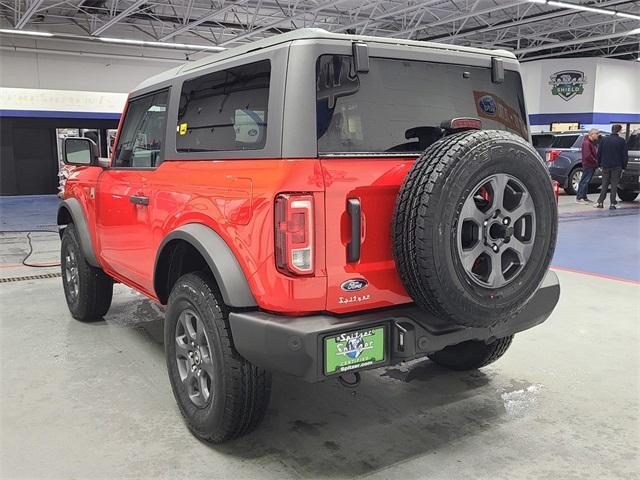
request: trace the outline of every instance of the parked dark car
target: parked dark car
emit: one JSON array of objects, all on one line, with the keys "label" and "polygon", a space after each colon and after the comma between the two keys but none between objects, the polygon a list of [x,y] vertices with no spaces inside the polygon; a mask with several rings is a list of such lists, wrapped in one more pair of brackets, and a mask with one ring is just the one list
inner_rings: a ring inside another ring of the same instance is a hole
[{"label": "parked dark car", "polygon": [[618,190],[618,195],[622,201],[631,201],[635,200],[640,192],[640,129],[639,129],[632,132],[628,139],[628,155],[629,153],[628,164]]},{"label": "parked dark car", "polygon": [[[588,131],[570,131],[566,132],[549,132],[532,134],[533,145],[546,163],[552,179],[558,181],[568,195],[575,195],[582,175],[581,154],[582,144],[587,135]],[[595,189],[601,185],[602,174],[600,169],[597,169],[590,183],[591,187]]]},{"label": "parked dark car", "polygon": [[[568,195],[575,195],[582,175],[581,152],[582,144],[589,131],[583,130],[577,131],[532,133],[532,141],[535,148],[546,163],[552,179],[558,181]],[[629,149],[629,161],[618,188],[618,195],[622,201],[634,201],[640,191],[640,130],[633,131],[628,141]],[[591,189],[596,189],[601,185],[602,175],[601,170],[597,169],[590,183]],[[601,137],[609,134],[602,133]]]}]

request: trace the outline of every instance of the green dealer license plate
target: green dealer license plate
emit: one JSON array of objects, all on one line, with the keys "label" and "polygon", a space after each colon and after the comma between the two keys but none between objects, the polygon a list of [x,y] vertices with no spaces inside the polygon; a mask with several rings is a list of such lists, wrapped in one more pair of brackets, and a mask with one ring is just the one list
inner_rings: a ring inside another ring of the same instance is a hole
[{"label": "green dealer license plate", "polygon": [[385,358],[385,328],[381,326],[351,332],[341,333],[324,338],[325,358],[325,374],[328,375],[342,373],[384,362]]}]

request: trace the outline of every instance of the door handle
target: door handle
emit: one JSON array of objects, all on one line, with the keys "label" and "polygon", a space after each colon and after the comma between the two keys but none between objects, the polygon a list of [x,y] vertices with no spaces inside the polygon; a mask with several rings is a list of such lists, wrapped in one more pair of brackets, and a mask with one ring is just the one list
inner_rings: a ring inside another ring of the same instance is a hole
[{"label": "door handle", "polygon": [[347,262],[356,262],[360,260],[361,248],[361,209],[360,200],[351,198],[352,199],[347,199],[347,211],[350,216],[351,222],[351,240],[347,245]]},{"label": "door handle", "polygon": [[135,196],[130,196],[130,202],[135,205],[141,205],[145,206],[149,204],[149,198],[146,196],[137,196],[133,195]]}]

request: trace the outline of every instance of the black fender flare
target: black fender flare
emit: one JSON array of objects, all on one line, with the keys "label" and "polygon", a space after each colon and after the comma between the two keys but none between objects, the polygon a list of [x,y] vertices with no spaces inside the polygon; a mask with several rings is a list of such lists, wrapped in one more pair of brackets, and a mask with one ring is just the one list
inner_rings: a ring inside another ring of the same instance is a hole
[{"label": "black fender flare", "polygon": [[84,211],[79,201],[73,197],[62,201],[58,209],[57,218],[57,225],[61,226],[60,233],[61,237],[65,226],[72,222],[78,234],[81,249],[88,264],[94,267],[101,268],[96,256],[89,231]]},{"label": "black fender flare", "polygon": [[205,260],[214,276],[226,305],[232,307],[245,308],[256,307],[257,303],[252,293],[245,275],[237,259],[223,238],[211,228],[203,224],[195,223],[189,223],[179,227],[167,235],[158,248],[154,265],[154,289],[157,297],[162,301],[161,284],[162,279],[158,275],[158,267],[167,246],[171,241],[182,240],[188,243],[196,249]]}]

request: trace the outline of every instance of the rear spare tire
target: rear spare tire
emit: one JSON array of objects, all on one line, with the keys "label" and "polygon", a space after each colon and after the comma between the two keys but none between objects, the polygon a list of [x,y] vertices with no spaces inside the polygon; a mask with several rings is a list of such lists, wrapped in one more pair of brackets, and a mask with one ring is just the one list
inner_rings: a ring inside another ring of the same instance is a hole
[{"label": "rear spare tire", "polygon": [[516,314],[534,294],[545,275],[554,251],[557,228],[557,210],[551,181],[547,171],[536,151],[520,137],[504,131],[469,131],[446,137],[430,146],[411,168],[400,190],[393,217],[393,249],[398,271],[406,290],[419,306],[438,317],[459,325],[479,327],[491,326]]}]

